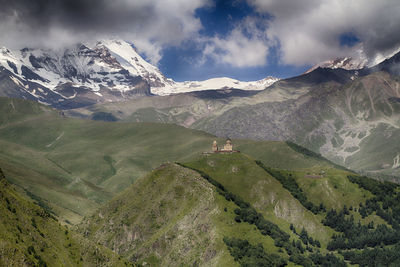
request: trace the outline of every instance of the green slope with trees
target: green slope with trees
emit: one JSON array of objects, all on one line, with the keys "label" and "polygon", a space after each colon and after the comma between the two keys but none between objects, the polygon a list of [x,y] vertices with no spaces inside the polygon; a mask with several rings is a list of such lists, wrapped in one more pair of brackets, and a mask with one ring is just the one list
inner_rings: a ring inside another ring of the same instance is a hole
[{"label": "green slope with trees", "polygon": [[[373,212],[361,215],[359,211],[361,207],[366,206],[375,197],[369,190],[361,187],[349,177],[360,177],[351,172],[325,165],[325,173],[319,177],[315,177],[310,173],[316,171],[315,166],[296,170],[285,170],[273,168],[242,153],[231,154],[210,154],[201,156],[195,160],[177,164],[170,163],[163,165],[137,181],[130,187],[90,217],[86,218],[79,228],[90,239],[111,248],[136,263],[154,266],[194,265],[205,266],[259,266],[263,262],[268,265],[341,266],[357,262],[356,255],[349,255],[342,251],[345,247],[338,249],[333,247],[344,234],[342,223],[354,223],[354,229],[376,236],[383,231],[390,238],[396,238],[395,232],[390,232],[387,220]],[[393,244],[387,239],[381,239],[384,247]],[[320,198],[314,187],[329,197]],[[342,237],[351,240],[354,236],[347,236]],[[370,247],[372,243],[367,240],[366,246]]]},{"label": "green slope with trees", "polygon": [[8,182],[0,168],[0,265],[3,266],[116,266],[125,266],[130,263],[124,261],[110,250],[94,243],[84,238],[78,234],[64,226],[60,225],[56,218],[45,210],[29,200],[15,190]]}]

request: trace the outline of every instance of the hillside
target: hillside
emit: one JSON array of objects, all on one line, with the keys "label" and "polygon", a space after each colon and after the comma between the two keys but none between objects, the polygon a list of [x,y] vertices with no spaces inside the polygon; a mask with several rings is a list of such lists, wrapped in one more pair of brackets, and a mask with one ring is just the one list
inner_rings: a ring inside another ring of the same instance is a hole
[{"label": "hillside", "polygon": [[107,114],[117,120],[128,122],[147,122],[172,123],[188,127],[195,128],[198,123],[220,116],[233,108],[260,103],[284,102],[291,99],[296,99],[305,94],[309,91],[310,85],[300,79],[293,81],[295,87],[285,81],[279,81],[275,83],[266,90],[258,91],[234,90],[230,89],[208,90],[196,92],[183,93],[166,96],[160,96],[144,97],[119,103],[106,103],[98,104],[87,107],[65,111],[68,116],[97,119],[99,114]]},{"label": "hillside", "polygon": [[[204,155],[193,161],[182,164],[164,164],[136,182],[93,215],[85,219],[78,229],[90,239],[108,247],[136,263],[157,266],[195,265],[200,266],[258,266],[257,260],[267,263],[312,266],[345,266],[349,264],[364,264],[363,255],[373,264],[398,262],[399,257],[391,245],[398,242],[397,213],[391,215],[380,197],[382,192],[394,192],[396,185],[378,182],[329,165],[308,167],[294,171],[273,168],[242,153]],[[390,255],[391,259],[383,259],[384,252]],[[374,254],[379,256],[375,259],[367,258]],[[388,204],[395,210],[398,204]],[[381,244],[381,248],[376,248],[376,243]],[[355,252],[352,248],[362,249]]]},{"label": "hillside", "polygon": [[0,125],[3,129],[7,125],[34,117],[40,115],[48,114],[51,115],[55,115],[59,112],[36,102],[32,101],[17,99],[13,99],[2,97],[0,97]]},{"label": "hillside", "polygon": [[[192,264],[216,266],[223,262],[229,265],[233,262],[223,244],[217,219],[229,220],[229,214],[223,211],[224,201],[215,191],[212,186],[204,180],[196,173],[173,164],[165,164],[153,171],[148,175],[136,181],[134,185],[115,198],[92,217],[86,220],[82,230],[90,239],[105,245],[125,256],[140,263],[146,262],[153,266],[194,265]],[[240,231],[244,234],[251,227],[246,227]]]},{"label": "hillside", "polygon": [[[267,218],[269,218],[283,229],[289,232],[289,226],[291,222],[297,228],[305,228],[310,234],[319,239],[322,245],[327,243],[331,232],[322,225],[319,218],[305,208],[272,176],[257,165],[254,159],[247,156],[241,153],[236,154],[216,155],[211,155],[186,164],[188,166],[206,173],[233,193],[239,196],[252,205]],[[363,199],[357,194],[352,194],[348,193],[350,199],[345,201],[343,196],[338,197],[343,194],[342,190],[356,191],[357,186],[353,185],[352,189],[348,188],[348,183],[339,190],[334,190],[333,178],[330,175],[321,179],[310,179],[313,183],[313,187],[321,189],[323,184],[326,191],[332,191],[332,198],[339,199],[342,197],[342,201],[336,202],[334,207],[328,198],[319,199],[318,197],[314,198],[319,201],[314,205],[320,205],[321,202],[327,208],[337,208],[345,205],[355,205]],[[341,183],[345,183],[346,179],[346,172],[338,170],[332,167],[325,166],[325,168],[318,167],[304,168],[303,171],[295,171],[292,173],[304,173],[304,179],[305,173],[319,174],[322,169],[338,177]]]},{"label": "hillside", "polygon": [[125,262],[119,259],[119,257],[110,250],[95,244],[85,239],[76,233],[63,226],[50,214],[43,209],[22,196],[8,183],[0,168],[0,248],[0,266],[124,266]]},{"label": "hillside", "polygon": [[[210,150],[211,144],[215,137],[206,133],[170,124],[105,122],[67,118],[55,110],[33,102],[23,100],[0,98],[1,106],[5,112],[0,114],[0,118],[3,122],[0,126],[0,163],[9,180],[31,194],[34,198],[39,199],[65,222],[74,224],[79,222],[82,217],[90,214],[103,203],[111,199],[114,195],[130,185],[138,178],[165,162],[186,161],[198,157],[202,152]],[[324,161],[304,157],[301,153],[295,151],[282,142],[260,142],[245,140],[233,140],[239,149],[257,158],[268,160],[274,166],[286,169],[325,165]],[[224,143],[224,139],[218,138],[218,143]]]},{"label": "hillside", "polygon": [[1,98],[3,110],[8,109],[0,117],[3,122],[0,126],[0,162],[4,171],[11,182],[23,188],[44,201],[56,213],[68,222],[75,223],[79,221],[81,217],[91,212],[101,204],[108,200],[116,193],[130,185],[139,177],[166,161],[171,161],[188,159],[207,149],[212,141],[212,136],[202,132],[172,125],[145,123],[110,123],[66,118],[54,110],[33,102],[21,100]]},{"label": "hillside", "polygon": [[145,177],[139,180],[131,187],[115,198],[92,217],[86,219],[81,229],[90,239],[112,248],[120,254],[128,257],[132,261],[143,264],[144,261],[151,266],[171,266],[182,265],[211,266],[239,266],[230,255],[229,251],[224,242],[224,238],[235,238],[248,240],[253,245],[260,243],[268,250],[268,254],[274,254],[284,262],[288,255],[279,251],[272,238],[264,236],[250,225],[235,223],[234,219],[235,215],[233,211],[237,206],[227,200],[217,192],[216,188],[196,172],[175,164],[167,164],[161,166]]}]

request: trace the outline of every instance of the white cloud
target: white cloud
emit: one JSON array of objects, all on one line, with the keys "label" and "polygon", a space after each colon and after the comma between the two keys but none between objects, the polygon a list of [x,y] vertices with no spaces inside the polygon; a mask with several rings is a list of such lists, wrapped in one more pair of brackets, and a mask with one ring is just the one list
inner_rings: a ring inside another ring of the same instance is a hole
[{"label": "white cloud", "polygon": [[265,34],[257,26],[257,22],[253,19],[249,17],[245,19],[225,37],[216,36],[207,40],[207,44],[204,50],[204,55],[212,58],[220,63],[226,63],[236,67],[254,67],[266,65],[268,53],[268,41]]},{"label": "white cloud", "polygon": [[259,13],[267,13],[273,16],[267,31],[268,36],[279,41],[282,54],[282,63],[300,65],[317,63],[335,57],[352,55],[354,48],[341,46],[340,41],[341,34],[350,32],[355,34],[363,44],[356,48],[363,47],[365,53],[371,61],[383,54],[389,54],[400,46],[400,35],[397,31],[400,27],[400,6],[398,0],[298,0],[294,1],[288,0],[247,0]]}]

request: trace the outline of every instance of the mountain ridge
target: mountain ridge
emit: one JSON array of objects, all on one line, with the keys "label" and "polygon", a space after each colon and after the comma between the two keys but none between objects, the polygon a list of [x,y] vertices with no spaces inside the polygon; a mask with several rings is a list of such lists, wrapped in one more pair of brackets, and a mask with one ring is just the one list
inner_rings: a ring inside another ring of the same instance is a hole
[{"label": "mountain ridge", "polygon": [[201,81],[176,82],[164,76],[159,69],[143,59],[131,44],[122,40],[102,40],[93,45],[85,44],[78,44],[61,50],[41,49],[31,49],[27,48],[17,51],[12,51],[4,47],[0,48],[0,72],[3,77],[0,80],[0,95],[34,100],[63,109],[75,108],[81,106],[86,106],[101,102],[121,101],[154,94],[159,95],[167,95],[186,92],[228,88],[232,89],[253,90],[262,90],[275,82],[277,78],[269,77],[253,82],[243,82],[229,78],[217,78]]}]

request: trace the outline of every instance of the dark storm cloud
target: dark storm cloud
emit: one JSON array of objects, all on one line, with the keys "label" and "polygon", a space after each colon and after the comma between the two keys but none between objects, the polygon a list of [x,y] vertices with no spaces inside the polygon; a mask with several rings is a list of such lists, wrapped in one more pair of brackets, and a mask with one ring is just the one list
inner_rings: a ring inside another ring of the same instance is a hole
[{"label": "dark storm cloud", "polygon": [[12,0],[14,1],[1,0],[0,20],[3,21],[15,17],[18,23],[24,24],[34,30],[46,30],[54,25],[63,26],[61,27],[79,32],[88,30],[91,31],[108,31],[117,30],[142,21],[145,23],[154,12],[153,8],[150,1],[146,4],[140,5],[130,5],[128,1],[84,0]]},{"label": "dark storm cloud", "polygon": [[0,44],[13,47],[32,46],[41,46],[56,47],[81,42],[95,41],[102,38],[121,38],[135,42],[136,46],[146,54],[155,62],[159,61],[161,48],[166,45],[175,45],[197,33],[201,28],[200,20],[195,17],[195,10],[210,4],[208,0],[105,0],[0,0]]}]

